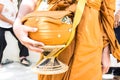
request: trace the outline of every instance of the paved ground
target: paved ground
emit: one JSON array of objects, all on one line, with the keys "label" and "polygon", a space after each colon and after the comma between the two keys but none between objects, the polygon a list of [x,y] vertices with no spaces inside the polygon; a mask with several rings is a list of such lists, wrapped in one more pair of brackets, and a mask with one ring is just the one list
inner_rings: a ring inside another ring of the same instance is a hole
[{"label": "paved ground", "polygon": [[[1,68],[0,69],[0,80],[37,80],[37,74],[36,74],[31,71],[31,67],[36,63],[31,63],[33,64],[29,67],[26,67],[22,65],[17,61],[15,61],[15,62],[4,66]],[[112,80],[113,76],[112,74],[107,74],[103,75],[103,80]],[[118,64],[113,64],[113,63],[117,62],[113,60],[115,59],[112,59],[112,63],[113,62],[112,64],[114,68],[114,66],[120,67],[120,63]],[[34,57],[36,58],[36,56]],[[32,59],[31,61],[33,61]],[[38,60],[34,60],[36,61]]]},{"label": "paved ground", "polygon": [[32,66],[28,67],[26,67],[22,65],[17,62],[13,62],[15,63],[10,63],[12,64],[5,65],[1,68],[0,69],[0,80],[37,80],[37,74],[34,73],[30,70]]},{"label": "paved ground", "polygon": [[103,80],[112,80],[114,76],[111,74],[104,74],[103,76]]},{"label": "paved ground", "polygon": [[[33,63],[30,67],[26,67],[20,64],[18,63],[20,62],[15,62],[4,66],[1,68],[0,69],[0,80],[37,80],[37,74],[36,74],[31,71],[31,67],[35,64]],[[103,80],[112,80],[113,76],[112,74],[105,74],[107,75],[103,75]]]}]

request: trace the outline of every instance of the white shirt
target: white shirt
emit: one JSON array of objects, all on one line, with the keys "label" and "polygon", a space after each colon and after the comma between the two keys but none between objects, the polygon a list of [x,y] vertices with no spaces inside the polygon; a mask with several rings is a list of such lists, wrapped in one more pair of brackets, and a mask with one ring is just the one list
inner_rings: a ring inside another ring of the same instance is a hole
[{"label": "white shirt", "polygon": [[120,0],[116,0],[116,7],[115,14],[119,9],[120,11]]},{"label": "white shirt", "polygon": [[[18,6],[17,8],[18,3],[17,0],[13,0],[13,2],[10,1],[12,0],[0,0],[0,4],[3,4],[4,5],[2,10],[1,14],[10,20],[15,21],[16,15],[18,11]],[[8,23],[1,20],[0,21],[0,27],[5,28],[11,28],[12,26],[12,25]]]}]

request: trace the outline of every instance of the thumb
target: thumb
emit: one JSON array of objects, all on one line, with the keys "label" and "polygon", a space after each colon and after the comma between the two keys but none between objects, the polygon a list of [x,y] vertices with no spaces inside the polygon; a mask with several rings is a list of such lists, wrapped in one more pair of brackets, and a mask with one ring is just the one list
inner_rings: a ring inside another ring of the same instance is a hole
[{"label": "thumb", "polygon": [[38,28],[26,26],[24,29],[26,30],[24,31],[31,32],[35,32],[39,29]]}]

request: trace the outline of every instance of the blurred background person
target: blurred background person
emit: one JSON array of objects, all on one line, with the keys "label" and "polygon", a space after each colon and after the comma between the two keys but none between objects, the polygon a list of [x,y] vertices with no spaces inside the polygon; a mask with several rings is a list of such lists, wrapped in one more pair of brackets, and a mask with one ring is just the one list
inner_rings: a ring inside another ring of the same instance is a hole
[{"label": "blurred background person", "polygon": [[[16,0],[0,0],[0,63],[1,63],[3,55],[3,53],[7,45],[7,43],[5,37],[5,33],[6,31],[10,31],[15,38],[17,39],[15,35],[14,36],[13,28],[12,27],[15,19],[17,15],[18,9],[18,1]],[[24,46],[18,41],[18,45],[20,50],[19,56],[20,58],[20,62],[22,65],[29,66],[31,64],[29,60],[28,61],[27,56],[29,56],[29,54],[28,49]]]}]

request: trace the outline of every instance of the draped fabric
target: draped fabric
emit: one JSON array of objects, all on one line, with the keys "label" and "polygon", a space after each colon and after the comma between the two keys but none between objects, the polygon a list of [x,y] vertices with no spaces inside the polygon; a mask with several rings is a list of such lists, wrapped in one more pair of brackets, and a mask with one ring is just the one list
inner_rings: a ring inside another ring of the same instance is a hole
[{"label": "draped fabric", "polygon": [[106,38],[104,35],[104,42],[105,40],[104,45],[110,44],[111,52],[115,58],[118,58],[116,59],[120,60],[120,46],[117,39],[116,39],[114,31],[114,25],[110,23],[114,23],[114,15],[111,14],[114,14],[115,4],[114,0],[105,0],[104,3],[103,5],[102,3],[101,14],[101,21],[103,28],[105,35],[106,33]]},{"label": "draped fabric", "polygon": [[[111,48],[112,51],[114,56],[120,59],[119,54],[117,56],[116,53],[119,52],[119,46],[117,43],[115,36],[113,32],[113,28],[114,18],[113,19],[114,14],[115,4],[115,0],[87,0],[87,2],[83,13],[82,18],[79,24],[76,29],[76,34],[74,39],[71,43],[63,52],[59,54],[58,58],[64,63],[68,64],[69,65],[69,69],[66,73],[54,75],[42,75],[38,74],[38,80],[102,80],[101,59],[102,55],[102,51],[105,46],[109,44],[110,44]],[[79,18],[79,15],[78,16]]]}]

